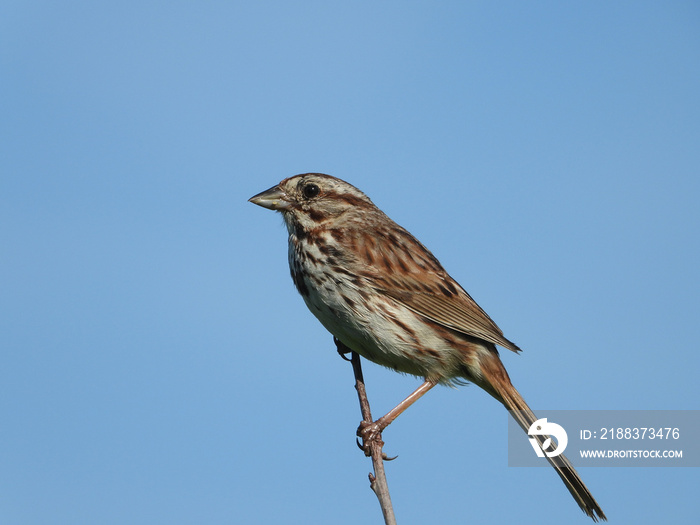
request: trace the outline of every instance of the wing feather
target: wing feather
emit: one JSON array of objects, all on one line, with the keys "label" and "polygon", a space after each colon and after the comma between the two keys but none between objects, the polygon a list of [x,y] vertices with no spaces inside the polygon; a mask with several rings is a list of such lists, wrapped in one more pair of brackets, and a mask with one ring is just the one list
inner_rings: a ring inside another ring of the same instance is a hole
[{"label": "wing feather", "polygon": [[389,296],[407,308],[430,320],[448,328],[466,335],[488,341],[516,352],[520,351],[519,347],[504,337],[503,333],[495,323],[461,287],[456,294],[449,296],[421,291],[422,292],[393,288],[377,290]]},{"label": "wing feather", "polygon": [[[357,258],[351,263],[364,269],[358,273],[364,278],[366,284],[377,292],[389,297],[410,310],[431,321],[456,332],[490,342],[516,352],[520,351],[519,347],[504,337],[503,332],[478,304],[471,297],[444,269],[435,256],[409,232],[397,225],[382,213],[380,218],[373,221],[365,220],[362,228],[347,229],[337,234],[353,249],[346,252]],[[394,227],[388,228],[379,228],[375,226],[388,221]]]}]

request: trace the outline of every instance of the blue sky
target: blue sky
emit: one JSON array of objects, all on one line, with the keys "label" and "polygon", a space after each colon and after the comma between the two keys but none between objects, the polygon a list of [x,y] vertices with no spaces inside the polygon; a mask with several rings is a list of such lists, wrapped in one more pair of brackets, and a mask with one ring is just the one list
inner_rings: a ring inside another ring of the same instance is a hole
[{"label": "blue sky", "polygon": [[[8,2],[0,5],[0,243],[0,349],[0,522],[11,524],[355,523],[381,516],[366,479],[371,466],[353,442],[359,415],[350,366],[337,357],[330,337],[302,304],[288,276],[285,232],[280,217],[247,202],[248,197],[297,172],[321,171],[347,179],[426,244],[524,352],[503,355],[513,382],[534,409],[699,409],[697,324],[699,317],[700,9],[696,2],[354,2]],[[385,432],[386,452],[400,457],[386,468],[399,523],[588,523],[554,474],[545,469],[507,468],[505,411],[476,387],[434,389]],[[698,523],[698,468],[588,468],[580,473],[613,523]],[[418,380],[364,364],[372,409],[378,417],[417,385]]]}]

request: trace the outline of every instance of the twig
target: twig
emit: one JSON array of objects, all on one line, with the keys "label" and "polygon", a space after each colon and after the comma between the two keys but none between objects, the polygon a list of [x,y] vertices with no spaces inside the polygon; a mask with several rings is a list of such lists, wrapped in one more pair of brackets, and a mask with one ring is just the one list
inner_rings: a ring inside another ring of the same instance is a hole
[{"label": "twig", "polygon": [[[383,443],[380,432],[376,438],[364,443],[362,447],[365,451],[369,450],[369,454],[372,459],[374,474],[369,473],[370,487],[378,498],[386,525],[397,525],[392,505],[384,468],[384,461],[385,457],[382,451]],[[364,382],[360,359],[359,355],[346,347],[343,343],[336,339],[335,342],[339,353],[343,356],[348,353],[352,354],[350,360],[352,365],[356,383],[355,387],[357,391],[363,422],[368,423],[373,422]]]}]

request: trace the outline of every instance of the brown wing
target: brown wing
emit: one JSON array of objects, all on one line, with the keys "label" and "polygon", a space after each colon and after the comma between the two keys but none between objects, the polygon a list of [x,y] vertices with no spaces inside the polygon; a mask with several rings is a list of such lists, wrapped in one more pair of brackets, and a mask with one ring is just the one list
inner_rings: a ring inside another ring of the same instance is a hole
[{"label": "brown wing", "polygon": [[397,225],[390,232],[375,229],[372,236],[357,231],[353,243],[366,269],[362,274],[376,291],[392,298],[407,308],[432,321],[452,330],[493,343],[516,352],[520,351],[519,347],[504,337],[502,331],[461,286],[449,276],[432,253],[407,231]]},{"label": "brown wing", "polygon": [[389,296],[407,308],[436,323],[461,333],[484,340],[488,341],[516,352],[520,351],[519,347],[504,337],[502,331],[471,297],[460,287],[456,293],[450,296],[425,292],[409,291],[392,287],[393,288],[377,290]]}]

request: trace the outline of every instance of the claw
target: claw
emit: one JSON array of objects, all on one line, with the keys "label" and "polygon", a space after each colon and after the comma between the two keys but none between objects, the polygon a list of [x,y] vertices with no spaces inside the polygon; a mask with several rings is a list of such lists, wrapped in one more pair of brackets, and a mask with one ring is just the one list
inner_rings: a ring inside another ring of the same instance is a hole
[{"label": "claw", "polygon": [[337,349],[337,351],[341,358],[351,363],[351,359],[347,357],[347,354],[350,354],[352,351],[343,344],[340,340],[335,337],[333,339]]},{"label": "claw", "polygon": [[[368,457],[372,454],[369,451],[369,445],[367,450],[365,448],[360,442],[359,438],[356,438],[356,443],[359,449],[363,451]],[[392,461],[398,458],[398,455],[392,457],[388,457],[386,453],[382,452],[382,459],[385,461]]]}]

